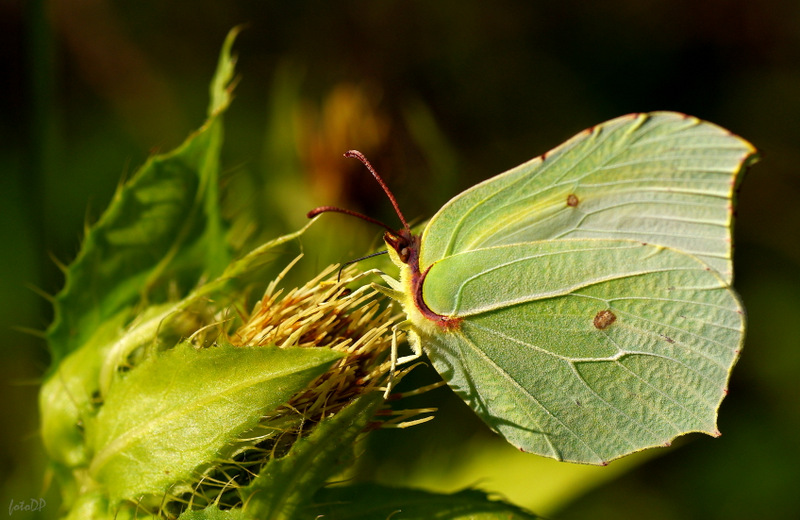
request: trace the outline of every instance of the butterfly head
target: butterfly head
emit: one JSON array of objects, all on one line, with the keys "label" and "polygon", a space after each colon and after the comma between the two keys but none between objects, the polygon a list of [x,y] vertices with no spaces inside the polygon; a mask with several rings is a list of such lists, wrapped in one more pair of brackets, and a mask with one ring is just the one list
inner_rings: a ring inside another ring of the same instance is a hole
[{"label": "butterfly head", "polygon": [[411,266],[418,266],[420,238],[418,235],[413,235],[409,229],[404,228],[396,232],[388,231],[384,234],[384,240],[389,248],[393,250],[396,254],[398,259],[404,264]]}]

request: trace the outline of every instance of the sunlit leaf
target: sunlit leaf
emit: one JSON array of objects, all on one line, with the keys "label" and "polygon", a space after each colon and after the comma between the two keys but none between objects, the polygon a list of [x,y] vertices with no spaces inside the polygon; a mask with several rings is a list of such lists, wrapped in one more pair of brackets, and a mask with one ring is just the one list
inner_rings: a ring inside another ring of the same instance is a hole
[{"label": "sunlit leaf", "polygon": [[242,509],[222,510],[215,506],[211,506],[205,509],[196,511],[187,511],[179,516],[179,520],[242,520],[255,518],[244,513]]},{"label": "sunlit leaf", "polygon": [[309,349],[266,347],[236,347],[225,345],[202,349],[184,343],[158,356],[150,358],[135,368],[112,386],[96,419],[87,424],[87,441],[94,454],[89,470],[94,479],[107,487],[112,500],[131,499],[141,494],[165,492],[171,485],[192,479],[197,468],[225,454],[225,449],[246,431],[254,427],[265,413],[281,405],[329,367],[341,354],[325,349]]}]

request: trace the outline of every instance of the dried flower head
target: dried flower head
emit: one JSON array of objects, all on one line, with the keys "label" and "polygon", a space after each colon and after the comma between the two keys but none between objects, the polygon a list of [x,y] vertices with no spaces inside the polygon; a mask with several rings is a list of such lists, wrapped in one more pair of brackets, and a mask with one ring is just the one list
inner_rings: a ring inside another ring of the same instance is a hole
[{"label": "dried flower head", "polygon": [[305,393],[294,398],[289,404],[308,420],[317,420],[338,410],[357,396],[370,391],[377,391],[386,381],[389,365],[385,360],[391,347],[392,329],[399,317],[378,292],[366,286],[353,292],[347,287],[363,276],[354,269],[344,269],[340,281],[336,280],[337,266],[330,266],[302,287],[290,290],[285,294],[277,286],[282,276],[271,283],[263,297],[249,316],[245,316],[245,323],[229,337],[231,344],[243,346],[274,345],[281,347],[325,348],[345,353],[345,357],[335,363],[331,369],[313,382]]}]

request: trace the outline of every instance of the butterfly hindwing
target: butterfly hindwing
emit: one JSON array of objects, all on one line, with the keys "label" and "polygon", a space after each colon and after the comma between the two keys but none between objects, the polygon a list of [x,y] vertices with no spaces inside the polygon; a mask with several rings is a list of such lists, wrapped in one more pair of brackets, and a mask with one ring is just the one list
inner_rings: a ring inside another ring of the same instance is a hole
[{"label": "butterfly hindwing", "polygon": [[521,449],[564,460],[596,464],[651,446],[658,446],[689,430],[716,434],[716,411],[725,393],[730,370],[742,345],[744,318],[738,299],[719,275],[696,258],[672,249],[625,240],[580,239],[545,241],[481,249],[452,255],[433,264],[422,285],[425,302],[434,312],[460,319],[457,328],[436,333],[423,324],[418,329],[424,350],[451,387],[493,428]]}]

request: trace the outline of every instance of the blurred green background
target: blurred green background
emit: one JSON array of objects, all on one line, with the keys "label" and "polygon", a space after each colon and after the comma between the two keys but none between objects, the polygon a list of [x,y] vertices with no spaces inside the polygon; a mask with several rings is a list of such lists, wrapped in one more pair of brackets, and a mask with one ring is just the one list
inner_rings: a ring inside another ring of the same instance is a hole
[{"label": "blurred green background", "polygon": [[[246,24],[235,46],[240,80],[233,105],[226,116],[225,191],[236,243],[240,248],[298,227],[315,204],[340,204],[396,223],[388,203],[358,162],[340,156],[350,147],[364,151],[394,190],[408,218],[425,219],[461,190],[545,151],[588,126],[634,111],[677,110],[713,121],[750,140],[764,155],[741,186],[736,227],[736,286],[749,312],[748,341],[720,414],[721,439],[692,436],[670,448],[624,459],[604,468],[572,466],[518,453],[493,437],[444,389],[409,401],[409,405],[442,407],[435,421],[406,431],[380,431],[366,448],[357,476],[441,490],[478,486],[553,518],[794,518],[800,508],[800,400],[798,396],[800,337],[793,328],[800,315],[800,7],[798,0],[736,0],[476,1],[211,1],[3,0],[0,4],[0,245],[0,380],[2,384],[0,450],[0,511],[12,503],[45,496],[48,504],[39,515],[14,512],[12,518],[56,517],[58,496],[46,482],[37,432],[37,381],[49,363],[43,340],[23,329],[44,330],[52,316],[49,303],[36,292],[56,293],[64,282],[54,260],[69,262],[78,250],[84,224],[97,218],[121,179],[132,174],[151,152],[170,150],[203,121],[209,83],[225,33],[236,24]],[[380,243],[378,230],[331,215],[302,246],[307,255],[296,275],[305,277],[328,263],[357,257]],[[418,382],[433,377],[420,369]]]}]

